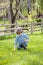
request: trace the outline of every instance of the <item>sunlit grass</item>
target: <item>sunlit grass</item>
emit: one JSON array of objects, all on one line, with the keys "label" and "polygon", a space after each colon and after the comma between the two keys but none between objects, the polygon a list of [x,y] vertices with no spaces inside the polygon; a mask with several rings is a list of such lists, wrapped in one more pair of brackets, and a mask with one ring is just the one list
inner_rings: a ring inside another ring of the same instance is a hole
[{"label": "sunlit grass", "polygon": [[7,20],[0,19],[0,24],[9,24],[9,21]]},{"label": "sunlit grass", "polygon": [[38,35],[29,35],[30,40],[27,48],[28,50],[27,51],[22,49],[21,50],[17,50],[15,52],[13,48],[14,46],[14,39],[12,39],[0,40],[0,65],[43,65],[43,33],[42,35],[40,34]]}]

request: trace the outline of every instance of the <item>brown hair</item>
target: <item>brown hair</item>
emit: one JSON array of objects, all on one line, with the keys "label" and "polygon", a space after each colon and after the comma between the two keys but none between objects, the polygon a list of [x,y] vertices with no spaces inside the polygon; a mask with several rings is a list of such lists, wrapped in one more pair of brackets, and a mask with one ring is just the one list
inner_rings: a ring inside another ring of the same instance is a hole
[{"label": "brown hair", "polygon": [[19,26],[16,30],[17,35],[18,34],[22,33],[22,28],[20,27]]}]

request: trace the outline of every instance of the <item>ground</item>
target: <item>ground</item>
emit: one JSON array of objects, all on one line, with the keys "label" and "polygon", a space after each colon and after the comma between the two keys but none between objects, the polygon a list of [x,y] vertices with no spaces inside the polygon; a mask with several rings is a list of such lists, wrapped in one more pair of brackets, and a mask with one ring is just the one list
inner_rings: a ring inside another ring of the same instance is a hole
[{"label": "ground", "polygon": [[28,50],[27,51],[22,49],[21,50],[17,50],[15,52],[13,48],[14,46],[14,39],[12,38],[13,39],[8,39],[0,40],[0,65],[43,65],[43,34],[34,35],[36,34],[32,35],[29,35],[30,40],[27,48]]}]

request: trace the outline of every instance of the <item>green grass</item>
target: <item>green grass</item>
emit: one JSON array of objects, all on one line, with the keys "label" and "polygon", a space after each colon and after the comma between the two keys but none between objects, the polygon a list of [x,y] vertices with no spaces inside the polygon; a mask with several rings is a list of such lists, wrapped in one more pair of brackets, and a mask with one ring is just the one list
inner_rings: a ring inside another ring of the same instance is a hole
[{"label": "green grass", "polygon": [[9,24],[9,21],[8,20],[4,21],[3,19],[0,19],[0,24],[5,24],[3,23],[8,24]]},{"label": "green grass", "polygon": [[27,51],[22,49],[20,50],[18,50],[14,51],[13,49],[14,43],[14,39],[5,39],[7,40],[3,39],[5,40],[0,40],[0,65],[43,65],[43,33],[42,35],[40,34],[38,35],[29,35],[30,39],[29,43],[27,48],[29,49]]}]

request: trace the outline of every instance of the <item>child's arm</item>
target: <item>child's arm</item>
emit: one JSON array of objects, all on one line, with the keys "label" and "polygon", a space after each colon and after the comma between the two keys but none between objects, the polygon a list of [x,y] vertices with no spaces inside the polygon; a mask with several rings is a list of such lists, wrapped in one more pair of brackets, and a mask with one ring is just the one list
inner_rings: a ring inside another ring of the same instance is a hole
[{"label": "child's arm", "polygon": [[14,50],[16,50],[16,45],[14,45]]},{"label": "child's arm", "polygon": [[25,34],[25,42],[28,42],[29,40],[28,36],[29,35]]},{"label": "child's arm", "polygon": [[14,50],[16,50],[17,46],[17,41],[18,43],[17,38],[16,36],[14,46]]}]

